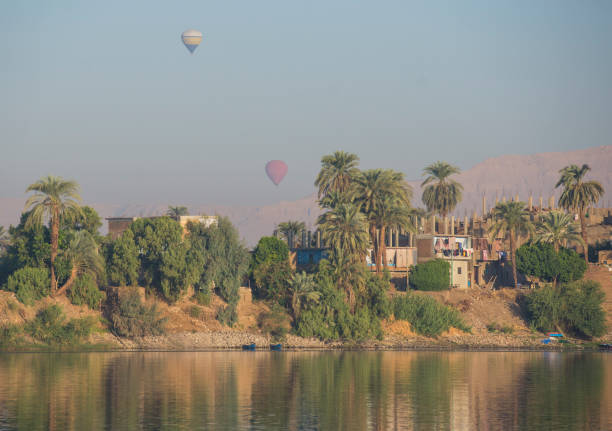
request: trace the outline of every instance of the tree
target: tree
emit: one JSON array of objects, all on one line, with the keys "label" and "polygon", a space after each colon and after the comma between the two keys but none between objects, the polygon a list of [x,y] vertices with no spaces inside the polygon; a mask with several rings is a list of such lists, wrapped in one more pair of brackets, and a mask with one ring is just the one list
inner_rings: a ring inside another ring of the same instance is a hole
[{"label": "tree", "polygon": [[80,275],[87,274],[91,274],[98,277],[104,272],[104,262],[98,251],[98,247],[95,241],[89,232],[85,231],[78,231],[75,235],[68,248],[64,253],[66,258],[70,263],[72,267],[69,278],[66,282],[60,289],[53,293],[55,297],[65,292],[75,281]]},{"label": "tree", "polygon": [[414,289],[426,291],[438,291],[448,289],[450,284],[450,264],[445,259],[436,259],[418,264],[414,267],[410,275],[409,282]]},{"label": "tree", "polygon": [[253,252],[252,265],[253,268],[265,262],[272,261],[285,261],[289,259],[289,250],[287,244],[283,241],[274,237],[262,237],[259,241]]},{"label": "tree", "polygon": [[191,244],[191,253],[188,257],[189,266],[195,268],[201,265],[201,271],[195,275],[195,289],[204,292],[214,287],[218,294],[234,309],[239,299],[239,289],[248,272],[249,266],[249,252],[240,240],[238,231],[232,224],[227,217],[219,217],[218,224],[207,227],[200,223],[188,223],[189,233],[188,237]]},{"label": "tree", "polygon": [[138,284],[139,264],[139,255],[137,247],[134,241],[134,235],[132,230],[128,229],[115,240],[111,242],[107,245],[105,254],[106,260],[107,276],[110,284],[116,286],[135,286]]},{"label": "tree", "polygon": [[62,217],[72,218],[76,219],[80,215],[81,211],[78,203],[81,199],[78,193],[79,186],[75,181],[69,180],[65,180],[61,177],[47,176],[32,184],[26,190],[26,192],[35,192],[35,194],[29,197],[25,206],[25,211],[30,211],[29,215],[26,222],[26,227],[43,224],[45,219],[49,219],[50,229],[50,242],[51,246],[50,255],[51,289],[53,294],[57,289],[57,281],[55,273],[55,263],[58,253],[58,244],[60,221]]},{"label": "tree", "polygon": [[96,210],[88,206],[82,206],[79,213],[70,216],[62,217],[60,227],[60,231],[73,230],[79,231],[80,230],[85,230],[91,234],[98,243],[102,240],[99,234],[99,230],[102,225],[102,220]]},{"label": "tree", "polygon": [[386,196],[380,201],[376,210],[373,215],[379,233],[379,237],[378,241],[380,245],[377,251],[377,260],[376,265],[378,272],[386,266],[386,242],[385,240],[387,232],[391,229],[400,230],[406,230],[412,232],[416,232],[416,228],[412,222],[411,215],[411,211],[409,207],[391,196]]},{"label": "tree", "polygon": [[392,170],[373,169],[362,172],[354,180],[354,191],[357,200],[361,206],[361,211],[366,215],[369,226],[369,234],[374,251],[377,273],[382,269],[382,258],[384,251],[385,231],[391,225],[401,225],[405,223],[395,223],[399,220],[395,217],[388,223],[388,215],[393,212],[397,215],[401,212],[409,211],[412,191],[409,185],[405,182],[403,174]]},{"label": "tree", "polygon": [[422,197],[422,202],[427,206],[428,211],[438,213],[441,217],[445,217],[454,210],[462,198],[462,192],[463,188],[461,184],[449,178],[451,175],[460,173],[460,169],[445,162],[438,161],[428,166],[424,170],[423,175],[427,175],[426,179],[422,182],[421,186],[424,187]]},{"label": "tree", "polygon": [[289,285],[289,289],[291,296],[291,305],[294,318],[298,320],[303,303],[313,302],[316,303],[320,297],[320,293],[316,289],[316,283],[313,275],[302,272],[294,274]]},{"label": "tree", "polygon": [[177,220],[182,216],[188,215],[188,211],[187,207],[183,206],[169,206],[166,215],[175,220]]},{"label": "tree", "polygon": [[517,270],[526,275],[551,282],[556,286],[557,281],[564,282],[569,282],[581,279],[587,268],[586,262],[574,251],[563,247],[556,251],[551,243],[541,243],[526,244],[522,245],[516,252],[516,264]]},{"label": "tree", "polygon": [[563,186],[563,190],[558,202],[559,206],[569,211],[577,212],[579,214],[583,244],[585,261],[588,263],[588,242],[586,226],[585,214],[588,207],[597,203],[604,193],[604,189],[600,183],[596,181],[584,181],[584,177],[591,168],[586,164],[583,164],[581,168],[576,165],[570,165],[565,167],[559,171],[561,176],[555,187]]},{"label": "tree", "polygon": [[323,239],[328,246],[336,252],[341,251],[343,255],[354,261],[361,261],[365,256],[369,243],[367,231],[367,224],[365,216],[360,211],[358,205],[352,204],[342,204],[336,208],[322,215],[319,219],[319,224]]},{"label": "tree", "polygon": [[322,167],[314,183],[318,188],[318,197],[320,198],[333,191],[343,193],[347,192],[353,179],[359,172],[358,167],[359,159],[357,155],[341,151],[337,151],[333,154],[322,157],[321,161]]},{"label": "tree", "polygon": [[530,220],[530,216],[528,212],[525,208],[525,202],[514,202],[502,202],[497,204],[493,210],[494,222],[489,229],[489,235],[494,239],[500,236],[508,238],[510,246],[510,258],[512,267],[514,283],[515,288],[518,288],[518,284],[515,257],[516,244],[520,236],[530,234],[534,231],[534,226]]},{"label": "tree", "polygon": [[306,229],[304,222],[296,221],[288,221],[279,223],[276,230],[284,237],[288,244],[294,246],[301,241],[299,238],[299,234]]},{"label": "tree", "polygon": [[558,252],[561,246],[567,246],[568,243],[573,242],[584,243],[573,220],[573,214],[563,213],[559,211],[551,211],[543,216],[536,225],[536,234],[535,238],[536,242],[551,243],[555,251]]},{"label": "tree", "polygon": [[[140,268],[140,283],[146,287],[152,287],[163,295],[162,286],[164,259],[164,255],[168,253],[175,248],[181,247],[183,232],[182,228],[178,222],[168,217],[150,218],[144,218],[135,220],[129,227],[134,236],[134,242],[139,252]],[[173,298],[165,298],[170,300]]]},{"label": "tree", "polygon": [[0,255],[2,255],[2,254],[9,243],[9,235],[8,233],[3,226],[0,226]]}]

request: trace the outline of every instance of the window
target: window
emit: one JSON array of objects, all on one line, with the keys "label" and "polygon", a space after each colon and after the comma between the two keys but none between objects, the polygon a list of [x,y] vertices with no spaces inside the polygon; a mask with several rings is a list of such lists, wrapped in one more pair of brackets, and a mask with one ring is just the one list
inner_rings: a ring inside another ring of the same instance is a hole
[{"label": "window", "polygon": [[463,268],[459,267],[457,269],[457,274],[461,274],[462,273],[461,269]]}]

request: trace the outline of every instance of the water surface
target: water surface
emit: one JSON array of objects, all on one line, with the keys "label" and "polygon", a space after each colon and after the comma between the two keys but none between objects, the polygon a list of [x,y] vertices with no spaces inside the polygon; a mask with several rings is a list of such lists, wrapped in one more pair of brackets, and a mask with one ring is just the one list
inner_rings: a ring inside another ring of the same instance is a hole
[{"label": "water surface", "polygon": [[130,353],[111,353],[19,354],[0,354],[0,430],[273,430],[612,430],[612,355],[601,353],[475,352],[169,352]]}]

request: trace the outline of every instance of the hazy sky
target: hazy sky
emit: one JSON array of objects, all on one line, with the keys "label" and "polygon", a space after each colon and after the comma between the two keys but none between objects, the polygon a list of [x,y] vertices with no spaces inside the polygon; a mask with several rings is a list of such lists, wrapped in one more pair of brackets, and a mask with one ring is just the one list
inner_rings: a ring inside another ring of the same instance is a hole
[{"label": "hazy sky", "polygon": [[[46,173],[77,179],[87,202],[206,204],[263,204],[310,195],[321,156],[339,149],[358,153],[365,168],[386,167],[404,171],[409,179],[419,178],[423,166],[440,158],[467,168],[488,157],[511,153],[529,153],[576,149],[612,143],[612,1],[604,1],[376,1],[100,1],[23,1],[0,2],[0,197],[23,197],[25,187]],[[269,159],[284,159],[290,172],[278,188],[265,177],[264,165]],[[193,55],[188,54],[179,37],[188,27],[201,30],[205,39]]]}]

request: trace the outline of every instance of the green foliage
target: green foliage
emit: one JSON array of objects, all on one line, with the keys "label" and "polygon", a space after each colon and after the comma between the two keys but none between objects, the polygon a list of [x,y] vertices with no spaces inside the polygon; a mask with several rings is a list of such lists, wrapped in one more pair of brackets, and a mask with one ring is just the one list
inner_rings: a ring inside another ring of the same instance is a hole
[{"label": "green foliage", "polygon": [[105,248],[106,270],[108,281],[112,286],[135,286],[138,282],[139,264],[139,258],[138,249],[134,240],[134,234],[132,230],[127,230],[115,240],[108,243]]},{"label": "green foliage", "polygon": [[237,306],[235,303],[231,303],[224,307],[219,310],[217,316],[217,320],[221,323],[230,327],[231,327],[238,322]]},{"label": "green foliage", "polygon": [[96,319],[92,317],[88,317],[77,319],[72,319],[66,323],[66,317],[61,307],[57,305],[52,305],[39,311],[34,319],[26,324],[26,333],[36,340],[49,345],[57,345],[76,344],[80,342],[90,334],[94,330],[96,323]]},{"label": "green foliage", "polygon": [[423,174],[427,176],[421,185],[423,187],[422,201],[427,207],[428,211],[437,213],[444,217],[448,214],[453,211],[462,198],[462,192],[463,188],[461,184],[449,178],[452,175],[460,173],[460,169],[445,162],[438,161],[428,166],[424,169]]},{"label": "green foliage", "polygon": [[389,317],[392,312],[392,304],[388,296],[388,292],[390,285],[389,273],[385,272],[384,276],[381,278],[372,273],[367,274],[366,287],[365,293],[359,297],[358,308],[364,307],[369,309],[374,315],[382,319]]},{"label": "green foliage", "polygon": [[605,313],[602,307],[605,296],[598,283],[591,281],[580,281],[563,285],[556,289],[549,286],[544,287],[532,292],[525,297],[525,306],[529,323],[534,329],[545,332],[560,328],[575,335],[589,338],[603,335],[606,331],[605,318]]},{"label": "green foliage", "polygon": [[202,309],[198,306],[196,306],[194,305],[189,308],[189,316],[195,319],[201,319],[203,315],[203,313]]},{"label": "green foliage", "polygon": [[183,230],[179,223],[168,217],[161,217],[149,219],[137,219],[130,225],[130,229],[133,233],[136,247],[140,252],[139,256],[140,262],[140,283],[144,286],[152,288],[159,292],[164,298],[170,301],[176,301],[191,283],[186,262],[186,250],[182,240]]},{"label": "green foliage", "polygon": [[271,335],[274,340],[282,341],[284,339],[290,328],[289,316],[286,313],[285,309],[278,304],[273,304],[269,311],[261,314],[258,318],[258,326],[263,333]]},{"label": "green foliage", "polygon": [[195,301],[199,304],[201,305],[205,305],[206,306],[210,304],[211,300],[211,295],[210,291],[205,291],[199,290],[201,291],[196,292],[194,296]]},{"label": "green foliage", "polygon": [[81,231],[82,230],[86,231],[99,242],[101,238],[99,234],[99,230],[102,225],[102,220],[98,213],[92,208],[88,206],[82,206],[79,213],[71,214],[68,216],[61,219],[60,230],[68,231],[69,230]]},{"label": "green foliage", "polygon": [[27,305],[33,305],[34,302],[50,294],[49,271],[44,268],[23,267],[9,276],[5,287],[7,291],[15,292],[18,300]]},{"label": "green foliage", "polygon": [[493,322],[486,325],[488,332],[495,333],[500,332],[506,334],[512,334],[514,330],[513,327],[509,326],[502,326],[496,323],[497,322]]},{"label": "green foliage", "polygon": [[408,321],[416,332],[423,335],[431,337],[435,337],[452,327],[469,332],[470,328],[465,324],[458,311],[450,307],[442,305],[429,296],[410,294],[395,297],[393,301],[393,312],[396,319]]},{"label": "green foliage", "polygon": [[516,251],[516,258],[517,270],[526,275],[535,277],[550,282],[556,279],[561,282],[568,282],[577,280],[582,278],[586,269],[586,264],[582,258],[574,251],[566,248],[560,248],[559,252],[555,252],[553,245],[545,243],[537,243],[535,244],[524,244]]},{"label": "green foliage", "polygon": [[249,252],[239,239],[239,233],[227,217],[219,217],[217,224],[209,227],[195,223],[190,223],[188,227],[191,246],[190,252],[187,257],[188,264],[192,272],[191,276],[194,281],[194,287],[196,291],[208,296],[213,286],[221,297],[230,304],[238,303],[239,297],[239,287],[247,275],[249,263]]},{"label": "green foliage", "polygon": [[290,293],[289,289],[293,271],[288,261],[267,261],[257,266],[253,272],[253,277],[254,281],[253,292],[256,298],[261,299],[266,299],[271,300],[282,305],[287,305],[290,301],[289,297]]},{"label": "green foliage", "polygon": [[137,290],[135,289],[130,289],[124,293],[115,292],[111,293],[107,301],[107,313],[112,326],[113,331],[120,336],[129,337],[138,337],[150,335],[163,335],[165,331],[166,318],[162,318],[155,303],[149,306],[143,303]]},{"label": "green foliage", "polygon": [[448,289],[450,284],[450,264],[446,261],[442,259],[435,259],[430,261],[415,265],[410,275],[409,281],[412,288],[424,291],[438,291]]},{"label": "green foliage", "polygon": [[0,326],[0,349],[2,348],[14,346],[18,344],[21,334],[21,330],[19,326],[11,324]]},{"label": "green foliage", "polygon": [[46,227],[39,225],[26,228],[25,224],[29,213],[24,213],[18,226],[9,228],[9,232],[11,239],[10,243],[6,247],[5,252],[0,258],[0,285],[3,285],[11,274],[24,267],[44,268],[48,266],[50,255],[49,232]]},{"label": "green foliage", "polygon": [[297,334],[303,337],[314,337],[323,340],[348,340],[357,341],[375,338],[381,339],[383,334],[378,316],[366,307],[362,307],[352,314],[345,300],[345,294],[337,288],[331,278],[327,275],[321,275],[318,281],[317,290],[320,294],[320,300],[315,303],[308,303],[295,321],[295,329]]},{"label": "green foliage", "polygon": [[259,241],[253,253],[253,259],[252,268],[254,269],[258,266],[266,262],[280,262],[288,260],[289,256],[289,250],[287,244],[283,241],[274,237],[262,237]]},{"label": "green foliage", "polygon": [[103,299],[104,299],[104,293],[99,288],[94,278],[89,274],[84,274],[79,277],[76,280],[70,288],[68,293],[68,297],[73,305],[86,305],[91,309],[99,309]]}]

